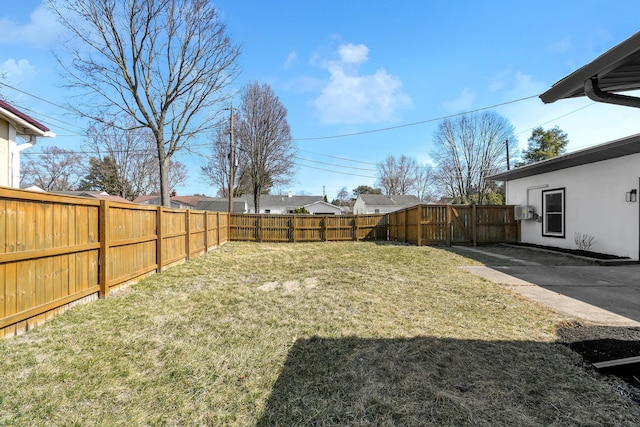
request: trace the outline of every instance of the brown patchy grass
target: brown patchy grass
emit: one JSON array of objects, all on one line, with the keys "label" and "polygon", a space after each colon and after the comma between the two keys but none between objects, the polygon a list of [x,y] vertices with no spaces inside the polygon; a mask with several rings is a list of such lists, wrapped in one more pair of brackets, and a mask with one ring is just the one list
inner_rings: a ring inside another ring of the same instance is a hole
[{"label": "brown patchy grass", "polygon": [[640,415],[640,406],[621,395],[595,373],[582,369],[580,357],[556,342],[555,325],[571,321],[457,268],[473,261],[444,250],[400,245],[350,242],[309,244],[228,244],[189,263],[143,280],[112,298],[72,309],[26,335],[0,342],[0,425],[461,425],[636,425]]}]

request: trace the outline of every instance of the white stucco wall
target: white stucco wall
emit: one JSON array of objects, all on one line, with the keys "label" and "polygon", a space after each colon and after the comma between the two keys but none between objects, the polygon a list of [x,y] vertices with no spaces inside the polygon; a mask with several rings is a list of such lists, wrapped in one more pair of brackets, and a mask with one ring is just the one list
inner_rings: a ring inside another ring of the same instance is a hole
[{"label": "white stucco wall", "polygon": [[625,201],[625,193],[633,189],[639,189],[640,171],[640,153],[615,159],[575,167],[506,182],[507,204],[526,205],[527,187],[547,185],[546,188],[533,189],[529,191],[529,205],[534,207],[534,212],[542,216],[542,191],[565,188],[565,238],[547,237],[542,235],[543,223],[531,220],[522,221],[521,238],[522,242],[573,249],[577,248],[573,237],[576,232],[595,236],[596,243],[590,248],[591,251],[639,259],[640,243],[640,220],[639,201],[632,203]]}]

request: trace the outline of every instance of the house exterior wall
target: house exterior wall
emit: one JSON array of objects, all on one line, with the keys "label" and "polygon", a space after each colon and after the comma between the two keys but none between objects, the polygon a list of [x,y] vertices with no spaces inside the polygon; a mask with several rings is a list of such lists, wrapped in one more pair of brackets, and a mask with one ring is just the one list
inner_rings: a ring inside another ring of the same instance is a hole
[{"label": "house exterior wall", "polygon": [[8,122],[0,119],[0,186],[9,186],[9,180],[10,168],[9,163],[11,159],[9,154],[10,146],[9,142],[10,134],[9,136],[10,128]]},{"label": "house exterior wall", "polygon": [[353,213],[357,215],[360,214],[366,214],[366,205],[364,201],[359,197],[355,200],[353,207]]},{"label": "house exterior wall", "polygon": [[315,214],[315,215],[319,214],[324,215],[339,215],[343,213],[340,208],[336,206],[331,205],[327,203],[314,203],[306,206],[305,207],[310,214]]},{"label": "house exterior wall", "polygon": [[633,189],[638,189],[640,176],[640,153],[618,158],[565,169],[506,182],[507,204],[522,205],[527,204],[527,188],[545,186],[529,190],[529,204],[537,215],[542,215],[542,191],[565,188],[565,237],[551,237],[543,236],[543,223],[535,220],[523,220],[521,226],[521,242],[572,249],[577,249],[574,239],[575,232],[594,236],[595,242],[589,250],[596,252],[628,257],[635,260],[639,259],[640,245],[640,201],[632,202],[625,202],[625,193]]},{"label": "house exterior wall", "polygon": [[363,201],[361,199],[357,199],[353,207],[353,211],[355,215],[362,214],[384,214],[392,212],[406,208],[406,206],[388,205],[368,205]]}]

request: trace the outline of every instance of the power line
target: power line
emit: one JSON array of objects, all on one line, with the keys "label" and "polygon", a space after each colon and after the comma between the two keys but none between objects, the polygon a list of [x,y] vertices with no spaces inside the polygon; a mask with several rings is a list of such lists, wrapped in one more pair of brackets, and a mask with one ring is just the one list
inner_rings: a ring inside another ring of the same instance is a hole
[{"label": "power line", "polygon": [[308,153],[337,159],[347,161],[364,164],[373,165],[377,165],[376,163],[357,160],[355,160],[348,158],[337,156],[320,153],[310,151],[306,150],[300,150],[300,151]]},{"label": "power line", "polygon": [[325,162],[314,160],[299,157],[295,157],[299,160],[301,160],[330,166],[344,168],[361,170],[366,171],[377,172],[377,169],[363,168],[351,166],[342,165],[338,164]]},{"label": "power line", "polygon": [[293,138],[294,141],[300,141],[321,140],[355,136],[380,132],[414,126],[460,116],[498,107],[511,104],[538,97],[540,95],[532,95],[526,97],[489,106],[463,112],[420,121],[401,125],[358,132],[327,136],[303,138]]}]

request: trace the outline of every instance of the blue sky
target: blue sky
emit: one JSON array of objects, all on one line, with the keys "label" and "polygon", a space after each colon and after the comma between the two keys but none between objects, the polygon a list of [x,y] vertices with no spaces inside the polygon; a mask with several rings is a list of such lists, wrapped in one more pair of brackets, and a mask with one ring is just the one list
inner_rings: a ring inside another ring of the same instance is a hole
[{"label": "blue sky", "polygon": [[[529,1],[334,1],[287,1],[215,0],[234,42],[242,46],[241,73],[234,87],[238,90],[249,81],[268,82],[288,110],[290,127],[298,149],[297,168],[292,184],[278,189],[284,193],[320,195],[325,191],[331,201],[343,186],[350,191],[358,185],[375,185],[376,164],[390,154],[414,156],[420,163],[429,163],[434,150],[433,141],[439,118],[491,106],[512,123],[522,149],[533,128],[558,126],[569,135],[569,152],[640,132],[640,110],[594,103],[585,98],[545,105],[536,97],[519,101],[539,94],[568,74],[640,30],[638,20],[640,5],[637,0]],[[0,66],[8,75],[8,84],[22,91],[0,88],[10,101],[50,127],[57,137],[37,143],[72,148],[80,147],[84,123],[53,104],[63,105],[69,98],[68,90],[62,87],[60,72],[51,50],[59,29],[39,0],[21,0],[0,11]],[[211,136],[205,135],[194,143],[197,152],[181,155],[180,160],[190,166],[188,183],[177,190],[181,194],[205,193],[213,196],[216,190],[202,181],[199,173]]]}]

